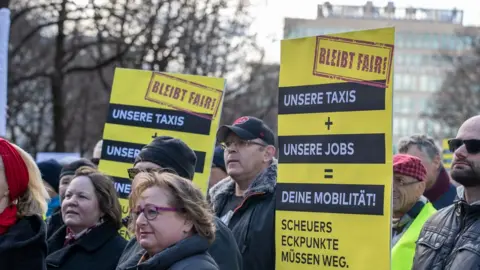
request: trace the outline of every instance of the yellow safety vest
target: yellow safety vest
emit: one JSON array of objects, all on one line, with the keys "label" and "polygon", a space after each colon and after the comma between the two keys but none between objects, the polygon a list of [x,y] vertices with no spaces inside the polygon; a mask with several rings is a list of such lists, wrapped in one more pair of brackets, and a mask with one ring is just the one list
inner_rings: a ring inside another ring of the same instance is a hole
[{"label": "yellow safety vest", "polygon": [[424,224],[436,211],[436,210],[431,203],[424,204],[424,206],[405,233],[401,237],[398,241],[394,246],[391,254],[392,258],[391,265],[391,270],[411,270],[413,265],[413,261],[415,253],[416,243],[421,232],[421,230]]}]

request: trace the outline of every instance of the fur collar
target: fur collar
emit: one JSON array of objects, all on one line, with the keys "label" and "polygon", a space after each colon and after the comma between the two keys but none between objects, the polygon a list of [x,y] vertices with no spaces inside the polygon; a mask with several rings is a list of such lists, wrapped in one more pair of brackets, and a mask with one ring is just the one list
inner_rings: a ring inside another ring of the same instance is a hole
[{"label": "fur collar", "polygon": [[[276,184],[277,174],[277,170],[278,160],[274,158],[270,166],[259,174],[249,187],[245,193],[245,197],[255,193],[274,193]],[[223,206],[229,196],[234,194],[235,190],[235,182],[231,177],[227,177],[219,182],[214,186],[210,189],[209,193],[211,201],[213,207],[216,212],[220,211],[219,208]]]}]

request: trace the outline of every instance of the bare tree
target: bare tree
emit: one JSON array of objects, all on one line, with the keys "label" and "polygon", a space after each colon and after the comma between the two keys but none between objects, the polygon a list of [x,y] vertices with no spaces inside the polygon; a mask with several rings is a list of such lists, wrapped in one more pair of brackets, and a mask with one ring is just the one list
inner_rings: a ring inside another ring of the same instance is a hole
[{"label": "bare tree", "polygon": [[[68,93],[77,89],[65,89],[65,84],[69,77],[80,73],[93,72],[109,65],[127,53],[136,39],[142,34],[145,29],[139,29],[132,34],[129,41],[121,39],[115,39],[116,44],[120,44],[120,49],[105,56],[100,62],[84,64],[88,61],[77,61],[80,54],[94,46],[98,48],[100,41],[94,41],[87,35],[93,30],[90,25],[92,21],[100,20],[90,8],[78,6],[71,0],[59,0],[57,1],[20,1],[13,4],[12,11],[12,40],[9,54],[11,71],[8,82],[8,86],[11,92],[17,92],[19,86],[25,83],[42,81],[46,83],[41,90],[47,90],[50,97],[52,124],[51,136],[53,136],[54,150],[60,152],[66,151],[65,143],[68,132],[68,125],[75,123],[65,118],[66,114],[65,100]],[[39,43],[46,45],[38,47]],[[109,40],[104,42],[109,45]],[[33,138],[27,138],[29,142]]]},{"label": "bare tree", "polygon": [[464,121],[470,117],[480,113],[480,36],[478,31],[472,31],[473,29],[468,28],[458,35],[462,39],[467,50],[461,53],[449,54],[443,53],[439,56],[439,60],[451,65],[451,69],[447,71],[444,81],[440,90],[432,95],[431,104],[431,112],[424,115],[442,125],[442,137],[449,137],[454,136],[457,129]]},{"label": "bare tree", "polygon": [[250,77],[246,80],[242,80],[243,87],[227,92],[222,115],[222,123],[226,124],[230,124],[237,118],[241,116],[254,116],[264,120],[276,133],[277,127],[278,88],[279,64],[265,64],[261,63],[250,63],[249,68],[246,73]]},{"label": "bare tree", "polygon": [[[227,76],[236,70],[242,70],[247,67],[246,56],[259,51],[254,45],[254,37],[247,33],[251,19],[244,1],[210,0],[115,0],[101,2],[92,1],[87,5],[80,5],[71,0],[19,0],[12,3],[12,35],[9,54],[9,114],[9,130],[12,138],[25,146],[33,153],[40,151],[88,151],[101,136],[106,112],[114,68],[118,66],[132,68],[186,73],[213,76]],[[231,94],[240,88],[232,87]]]}]

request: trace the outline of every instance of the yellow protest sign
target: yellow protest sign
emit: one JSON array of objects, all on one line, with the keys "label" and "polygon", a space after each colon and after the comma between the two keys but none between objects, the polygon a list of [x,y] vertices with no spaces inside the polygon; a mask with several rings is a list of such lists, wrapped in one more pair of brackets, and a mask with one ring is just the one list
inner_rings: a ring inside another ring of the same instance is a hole
[{"label": "yellow protest sign", "polygon": [[392,68],[394,44],[394,28],[379,29],[297,39],[283,40],[281,44],[281,58],[279,87],[278,124],[279,162],[277,182],[276,215],[276,270],[299,269],[329,269],[346,268],[358,270],[390,269],[390,261],[392,158]]},{"label": "yellow protest sign", "polygon": [[[128,177],[127,169],[133,167],[134,160],[143,146],[149,143],[157,136],[169,136],[180,139],[196,152],[197,160],[193,182],[206,194],[213,156],[216,130],[218,129],[223,99],[224,79],[191,75],[163,73],[117,68],[115,72],[107,119],[104,130],[102,151],[99,169],[113,178],[121,202],[123,216],[127,216],[129,212],[127,198],[131,191],[131,181]],[[121,233],[126,239],[130,238],[123,227]]]},{"label": "yellow protest sign", "polygon": [[442,142],[442,159],[444,168],[448,171],[450,171],[452,161],[453,157],[453,153],[450,151],[448,143],[448,139],[444,139]]}]

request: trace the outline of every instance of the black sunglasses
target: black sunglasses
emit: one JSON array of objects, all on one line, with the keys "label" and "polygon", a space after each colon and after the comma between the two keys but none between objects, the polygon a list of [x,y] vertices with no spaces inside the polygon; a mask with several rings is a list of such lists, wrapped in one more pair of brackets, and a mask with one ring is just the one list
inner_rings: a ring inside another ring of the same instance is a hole
[{"label": "black sunglasses", "polygon": [[469,154],[476,154],[480,153],[480,140],[474,140],[476,139],[468,140],[455,139],[452,139],[448,140],[449,149],[452,153],[454,152],[464,144],[466,149]]},{"label": "black sunglasses", "polygon": [[132,168],[128,168],[127,171],[130,179],[133,180],[138,173],[142,172],[153,173],[151,172],[162,173],[171,173],[177,175],[178,175],[176,171],[170,168],[150,168],[144,169]]}]

